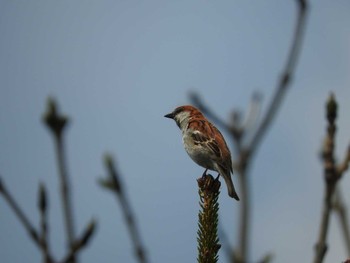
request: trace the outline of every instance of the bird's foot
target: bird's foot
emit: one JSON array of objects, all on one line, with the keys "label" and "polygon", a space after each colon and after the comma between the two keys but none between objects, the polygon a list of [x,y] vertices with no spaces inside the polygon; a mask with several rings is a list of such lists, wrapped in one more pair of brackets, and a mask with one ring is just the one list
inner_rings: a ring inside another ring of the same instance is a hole
[{"label": "bird's foot", "polygon": [[219,173],[215,179],[215,181],[218,181],[220,176],[220,175]]},{"label": "bird's foot", "polygon": [[202,177],[204,177],[208,174],[206,174],[208,169],[205,169],[205,170],[202,175]]}]

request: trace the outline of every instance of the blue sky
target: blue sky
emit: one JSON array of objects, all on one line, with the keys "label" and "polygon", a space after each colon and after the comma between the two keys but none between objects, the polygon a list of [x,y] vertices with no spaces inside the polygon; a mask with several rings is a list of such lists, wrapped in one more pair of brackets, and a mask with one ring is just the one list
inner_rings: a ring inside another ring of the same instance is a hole
[{"label": "blue sky", "polygon": [[[39,222],[36,204],[38,182],[45,182],[49,191],[50,205],[50,240],[56,257],[63,257],[65,241],[58,187],[57,171],[52,139],[41,121],[47,97],[52,96],[56,98],[63,113],[69,115],[71,121],[66,134],[68,165],[72,183],[77,230],[81,232],[85,224],[93,217],[99,221],[98,230],[90,245],[80,256],[82,262],[135,262],[129,237],[118,205],[111,194],[101,189],[96,183],[96,179],[106,174],[101,160],[104,153],[109,152],[115,156],[136,215],[151,262],[194,262],[196,258],[196,240],[198,204],[196,180],[204,171],[189,159],[182,147],[180,133],[175,124],[162,117],[176,106],[189,103],[188,91],[197,91],[208,105],[226,120],[233,109],[246,110],[252,94],[258,90],[263,94],[263,111],[268,103],[286,59],[296,15],[295,1],[122,1],[14,1],[0,0],[0,174],[33,223]],[[350,1],[312,1],[304,45],[294,80],[276,120],[264,139],[255,160],[251,176],[253,215],[251,260],[257,260],[270,251],[274,253],[276,262],[306,262],[312,259],[320,218],[323,188],[322,169],[318,156],[325,130],[324,105],[330,91],[334,91],[340,105],[337,156],[342,157],[349,142],[350,125],[347,116],[349,111],[350,84]],[[0,199],[0,252],[3,262],[40,262],[41,255],[3,199]],[[232,243],[236,243],[239,204],[223,194],[220,198],[220,219],[224,230]],[[332,218],[326,262],[340,262],[346,258],[336,218]],[[346,189],[350,187],[348,172],[342,183],[346,200],[350,202]],[[221,250],[220,262],[224,262],[225,256]]]}]

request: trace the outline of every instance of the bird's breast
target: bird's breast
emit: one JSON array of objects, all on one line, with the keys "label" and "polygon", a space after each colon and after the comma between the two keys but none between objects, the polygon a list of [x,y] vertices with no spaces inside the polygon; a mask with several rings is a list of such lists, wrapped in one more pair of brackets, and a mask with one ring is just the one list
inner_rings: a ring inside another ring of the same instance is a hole
[{"label": "bird's breast", "polygon": [[208,148],[204,147],[200,144],[195,144],[192,138],[189,136],[184,135],[183,138],[183,144],[185,149],[187,153],[191,158],[191,159],[199,165],[203,167],[211,170],[215,170],[214,168],[214,164],[210,154],[207,149]]}]

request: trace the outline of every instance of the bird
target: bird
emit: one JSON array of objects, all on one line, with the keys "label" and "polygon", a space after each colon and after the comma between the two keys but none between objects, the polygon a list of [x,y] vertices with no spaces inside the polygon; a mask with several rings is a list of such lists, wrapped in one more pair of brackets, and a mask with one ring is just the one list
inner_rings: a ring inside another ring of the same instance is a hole
[{"label": "bird", "polygon": [[190,105],[184,105],[176,108],[170,113],[163,116],[174,120],[179,128],[182,132],[182,139],[185,150],[192,160],[200,166],[205,167],[204,176],[208,170],[216,171],[218,175],[222,176],[227,186],[229,196],[239,201],[238,195],[234,187],[231,175],[233,172],[231,154],[223,136],[217,128],[210,122],[206,118],[198,109]]}]

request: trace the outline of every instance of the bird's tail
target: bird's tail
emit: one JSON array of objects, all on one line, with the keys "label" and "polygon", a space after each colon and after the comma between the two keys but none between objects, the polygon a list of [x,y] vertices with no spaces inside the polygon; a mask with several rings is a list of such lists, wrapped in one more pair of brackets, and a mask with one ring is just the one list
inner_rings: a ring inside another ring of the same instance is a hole
[{"label": "bird's tail", "polygon": [[240,200],[234,186],[231,176],[230,172],[226,173],[220,169],[220,174],[223,178],[224,179],[227,186],[228,191],[228,195],[233,198],[237,200],[238,201]]}]

